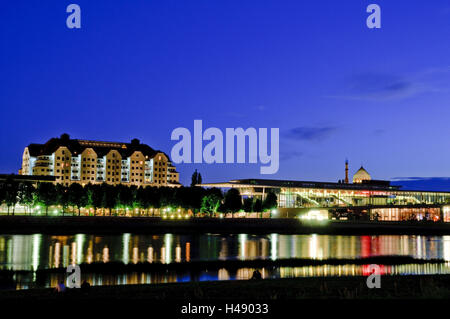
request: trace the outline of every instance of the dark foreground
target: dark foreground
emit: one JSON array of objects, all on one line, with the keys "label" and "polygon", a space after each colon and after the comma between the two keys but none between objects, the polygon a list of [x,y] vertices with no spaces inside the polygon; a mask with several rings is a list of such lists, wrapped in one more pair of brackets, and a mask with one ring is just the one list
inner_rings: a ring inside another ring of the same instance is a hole
[{"label": "dark foreground", "polygon": [[233,234],[240,233],[263,234],[275,233],[286,234],[308,234],[312,233],[323,234],[367,235],[386,234],[444,235],[450,233],[450,223],[418,222],[390,222],[346,221],[310,222],[302,222],[297,219],[240,219],[193,218],[186,220],[171,220],[149,217],[54,217],[32,216],[0,216],[0,233],[7,234],[31,234],[35,233],[54,234],[73,234],[80,233],[113,234],[129,232],[134,233],[150,233],[154,234],[165,233],[191,234],[196,233],[220,233]]},{"label": "dark foreground", "polygon": [[0,292],[0,306],[3,311],[10,310],[16,314],[25,314],[34,317],[37,313],[50,314],[58,314],[104,318],[135,315],[147,318],[187,318],[192,319],[203,318],[300,318],[307,316],[325,317],[330,314],[337,318],[360,318],[369,313],[372,317],[391,318],[414,318],[421,314],[438,314],[447,312],[450,295],[450,276],[389,276],[381,278],[381,288],[368,289],[366,283],[366,277],[284,279],[182,283],[146,285],[112,286],[91,287],[86,291],[74,289],[61,293],[48,289]]},{"label": "dark foreground", "polygon": [[367,277],[346,277],[275,279],[259,280],[179,283],[143,285],[106,286],[90,287],[88,291],[83,292],[79,289],[74,289],[58,294],[51,289],[35,289],[15,291],[6,291],[0,292],[0,301],[27,300],[87,300],[91,301],[98,300],[197,300],[273,300],[296,299],[321,299],[326,298],[349,299],[433,299],[450,298],[450,275],[426,275],[422,276],[382,276],[380,289],[369,289],[366,284]]}]

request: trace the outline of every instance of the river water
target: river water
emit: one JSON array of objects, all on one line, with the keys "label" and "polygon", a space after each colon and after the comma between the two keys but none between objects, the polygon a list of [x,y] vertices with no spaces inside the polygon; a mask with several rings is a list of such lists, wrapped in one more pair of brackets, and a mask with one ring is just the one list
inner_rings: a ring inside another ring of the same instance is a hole
[{"label": "river water", "polygon": [[[66,267],[71,264],[121,262],[126,264],[143,262],[156,263],[171,263],[212,260],[235,260],[305,258],[324,260],[332,258],[354,259],[363,257],[401,255],[422,259],[443,259],[448,262],[437,264],[420,264],[389,266],[383,267],[383,274],[446,274],[450,272],[450,236],[433,236],[389,235],[367,236],[311,235],[251,235],[247,234],[229,235],[208,234],[190,235],[165,234],[161,235],[136,235],[126,234],[106,236],[81,234],[68,236],[55,236],[39,234],[29,235],[0,235],[0,270],[26,271],[14,275],[15,288],[20,289],[55,286],[59,280],[64,280],[64,274],[52,274],[42,278],[36,278],[35,270]],[[254,269],[242,268],[234,271],[223,269],[216,271],[205,270],[194,275],[188,271],[164,271],[144,273],[129,273],[121,275],[93,274],[82,274],[82,278],[94,285],[154,283],[200,280],[230,280],[250,278]],[[321,276],[348,276],[363,275],[367,273],[367,265],[323,265],[319,266],[266,268],[260,269],[264,278],[308,277]]]}]

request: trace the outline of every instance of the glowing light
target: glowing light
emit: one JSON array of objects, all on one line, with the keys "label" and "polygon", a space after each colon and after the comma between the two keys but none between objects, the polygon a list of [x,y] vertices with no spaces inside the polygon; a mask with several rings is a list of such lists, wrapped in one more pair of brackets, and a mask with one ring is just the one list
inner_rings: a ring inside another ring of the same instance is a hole
[{"label": "glowing light", "polygon": [[76,261],[77,259],[77,264],[81,264],[83,261],[83,246],[85,239],[85,235],[83,234],[77,234],[75,237],[75,239],[77,247],[77,256]]},{"label": "glowing light", "polygon": [[178,244],[175,249],[175,261],[177,262],[181,262],[181,248],[179,244]]},{"label": "glowing light", "polygon": [[130,234],[128,233],[124,233],[122,239],[123,250],[122,253],[122,261],[124,264],[128,264],[129,262],[129,252],[130,238]]},{"label": "glowing light", "polygon": [[132,260],[133,264],[137,264],[139,260],[138,257],[139,256],[138,247],[133,247],[132,252]]},{"label": "glowing light", "polygon": [[165,236],[164,234],[164,239],[165,255],[164,262],[168,265],[171,261],[172,256],[171,252],[173,239],[173,235],[171,234],[166,234]]},{"label": "glowing light", "polygon": [[32,253],[32,266],[34,271],[36,271],[39,265],[40,256],[39,253],[41,240],[41,236],[43,235],[37,234],[33,235],[32,236],[33,240]]},{"label": "glowing light", "polygon": [[301,219],[306,220],[323,221],[328,219],[327,213],[326,211],[312,210],[307,213],[298,217]]},{"label": "glowing light", "polygon": [[246,258],[246,249],[247,235],[245,234],[239,234],[238,241],[239,239],[239,259],[241,259],[245,260]]},{"label": "glowing light", "polygon": [[153,252],[154,250],[152,246],[149,246],[147,251],[148,253],[148,255],[147,262],[152,263],[153,261]]},{"label": "glowing light", "polygon": [[270,244],[271,256],[271,260],[276,260],[278,256],[278,234],[274,233],[270,235]]},{"label": "glowing light", "polygon": [[102,254],[102,261],[105,263],[109,262],[109,249],[106,245],[103,249]]}]

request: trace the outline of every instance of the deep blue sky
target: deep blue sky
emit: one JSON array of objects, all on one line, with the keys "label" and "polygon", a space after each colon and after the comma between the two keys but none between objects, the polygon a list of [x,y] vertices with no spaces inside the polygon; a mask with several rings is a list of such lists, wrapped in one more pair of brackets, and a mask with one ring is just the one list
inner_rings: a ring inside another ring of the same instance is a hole
[{"label": "deep blue sky", "polygon": [[[6,1],[2,2],[0,14],[0,173],[16,172],[20,167],[23,148],[31,142],[43,142],[66,131],[74,138],[114,141],[128,141],[135,137],[148,144],[169,154],[174,142],[169,139],[172,129],[182,126],[192,129],[194,119],[202,119],[204,127],[280,127],[281,160],[278,175],[259,176],[259,165],[178,165],[182,182],[187,183],[194,168],[199,168],[206,182],[253,177],[332,181],[342,178],[345,158],[349,158],[351,174],[362,164],[377,180],[401,177],[435,177],[450,176],[449,120],[450,116],[450,4],[447,0],[295,1],[277,0],[246,1],[240,0],[90,1],[84,0],[58,1]],[[382,7],[382,29],[370,31],[366,26],[366,6],[375,2]],[[66,27],[66,5],[78,3],[82,10],[82,30],[71,30]]]}]

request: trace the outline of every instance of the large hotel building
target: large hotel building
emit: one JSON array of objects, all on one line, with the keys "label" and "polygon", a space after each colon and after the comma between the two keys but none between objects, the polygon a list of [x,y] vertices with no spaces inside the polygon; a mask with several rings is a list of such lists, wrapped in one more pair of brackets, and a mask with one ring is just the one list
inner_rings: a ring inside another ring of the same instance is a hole
[{"label": "large hotel building", "polygon": [[98,184],[105,183],[113,185],[122,184],[140,186],[179,186],[179,174],[167,155],[160,151],[156,150],[145,144],[141,144],[139,140],[133,139],[131,143],[111,142],[71,139],[66,133],[59,138],[52,138],[44,144],[31,144],[26,147],[23,154],[22,167],[19,172],[20,175],[49,176],[54,176],[55,182],[68,186],[72,183],[90,184]]}]

